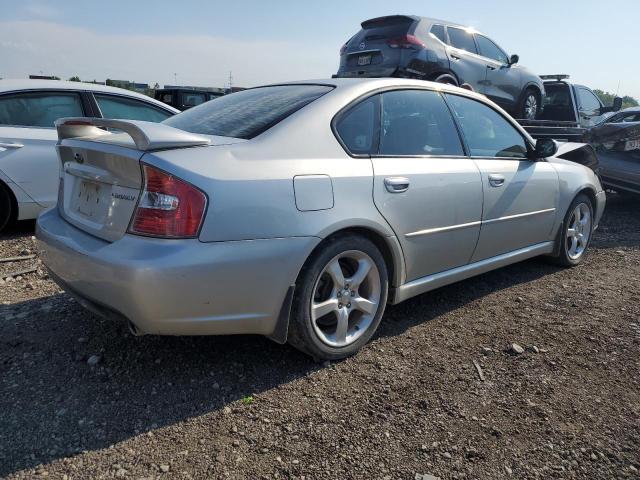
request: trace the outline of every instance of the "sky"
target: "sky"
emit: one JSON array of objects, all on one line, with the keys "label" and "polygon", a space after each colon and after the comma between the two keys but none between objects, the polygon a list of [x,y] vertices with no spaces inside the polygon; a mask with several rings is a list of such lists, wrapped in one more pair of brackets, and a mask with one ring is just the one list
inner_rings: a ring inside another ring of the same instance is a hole
[{"label": "sky", "polygon": [[138,82],[222,87],[228,84],[231,71],[233,86],[248,87],[272,82],[329,77],[337,71],[341,45],[360,29],[359,24],[365,19],[392,14],[411,14],[439,18],[473,27],[491,37],[509,53],[519,53],[521,63],[539,74],[569,73],[573,81],[612,92],[640,97],[640,0],[538,0],[534,2],[517,0],[402,0],[325,0],[321,1],[259,0],[196,1],[188,0],[166,2],[142,0],[0,0],[0,78],[25,78],[30,74],[48,74],[66,78],[77,75],[84,80],[122,79]]}]

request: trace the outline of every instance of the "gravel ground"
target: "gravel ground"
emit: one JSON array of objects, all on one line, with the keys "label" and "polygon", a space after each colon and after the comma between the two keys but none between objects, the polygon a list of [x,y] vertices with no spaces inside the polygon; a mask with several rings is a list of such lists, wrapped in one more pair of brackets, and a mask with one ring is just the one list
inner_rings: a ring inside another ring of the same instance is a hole
[{"label": "gravel ground", "polygon": [[[508,478],[640,478],[640,201],[611,194],[605,217],[584,265],[564,271],[536,259],[474,278],[389,308],[376,338],[357,356],[339,363],[319,365],[295,350],[258,337],[192,338],[131,337],[123,325],[101,320],[81,309],[39,270],[0,285],[0,475],[9,478],[239,478],[357,479]],[[0,239],[0,257],[30,254],[34,249],[32,224],[20,225]],[[0,265],[0,274],[40,264],[34,259]],[[510,349],[513,342],[524,348],[523,354]]]}]

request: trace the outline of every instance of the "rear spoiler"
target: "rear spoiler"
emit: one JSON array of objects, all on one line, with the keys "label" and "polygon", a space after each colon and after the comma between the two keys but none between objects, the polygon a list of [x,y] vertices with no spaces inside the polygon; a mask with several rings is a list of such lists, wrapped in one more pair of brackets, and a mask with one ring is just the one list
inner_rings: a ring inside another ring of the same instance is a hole
[{"label": "rear spoiler", "polygon": [[57,129],[59,141],[70,138],[85,137],[103,137],[114,134],[103,129],[115,129],[130,135],[137,149],[143,151],[148,151],[166,149],[209,145],[211,140],[203,136],[194,134],[159,123],[131,120],[108,119],[84,117],[61,118],[54,122]]}]

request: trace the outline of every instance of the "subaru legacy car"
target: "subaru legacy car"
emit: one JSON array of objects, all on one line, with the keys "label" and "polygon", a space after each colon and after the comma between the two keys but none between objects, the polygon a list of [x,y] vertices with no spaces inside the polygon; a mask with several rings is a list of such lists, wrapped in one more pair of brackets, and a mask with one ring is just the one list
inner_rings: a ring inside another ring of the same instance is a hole
[{"label": "subaru legacy car", "polygon": [[542,80],[526,68],[519,65],[519,55],[509,55],[489,37],[470,28],[450,22],[415,16],[395,15],[371,19],[362,22],[360,31],[344,44],[340,52],[340,64],[337,77],[403,77],[423,79],[455,85],[471,87],[475,91],[485,95],[517,118],[535,119],[541,110],[544,88]]},{"label": "subaru legacy car", "polygon": [[43,210],[55,204],[57,199],[59,176],[59,164],[55,149],[57,137],[54,121],[60,117],[78,116],[131,119],[159,122],[175,114],[178,110],[141,94],[118,88],[88,83],[47,80],[0,80],[0,232],[10,221],[33,219]]},{"label": "subaru legacy car", "polygon": [[317,80],[259,87],[228,95],[185,111],[159,124],[137,121],[78,118],[57,121],[61,167],[59,204],[38,217],[37,232],[42,258],[55,280],[86,307],[102,315],[128,322],[134,334],[194,335],[261,334],[281,343],[288,342],[317,359],[339,359],[353,354],[369,340],[383,319],[384,307],[453,282],[535,256],[549,255],[564,267],[581,263],[605,206],[605,195],[594,171],[561,157],[584,145],[564,143],[559,151],[554,139],[533,140],[511,117],[484,96],[460,88],[424,81],[392,78]]}]

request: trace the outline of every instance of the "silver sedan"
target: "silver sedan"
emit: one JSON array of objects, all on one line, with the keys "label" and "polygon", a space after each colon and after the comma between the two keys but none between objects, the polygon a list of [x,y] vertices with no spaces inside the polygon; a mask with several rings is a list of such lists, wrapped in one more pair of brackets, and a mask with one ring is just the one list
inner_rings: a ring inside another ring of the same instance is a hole
[{"label": "silver sedan", "polygon": [[188,110],[160,124],[134,121],[74,118],[57,121],[61,173],[58,206],[40,216],[36,226],[44,260],[54,279],[83,305],[101,315],[126,320],[134,333],[171,335],[262,334],[282,343],[287,342],[318,359],[338,359],[353,354],[371,338],[381,321],[386,306],[459,280],[535,256],[548,255],[565,267],[581,263],[605,205],[605,195],[594,171],[573,161],[591,149],[578,144],[557,145],[549,139],[536,142],[501,109],[481,95],[441,84],[403,79],[335,79],[266,86],[235,93]]}]

